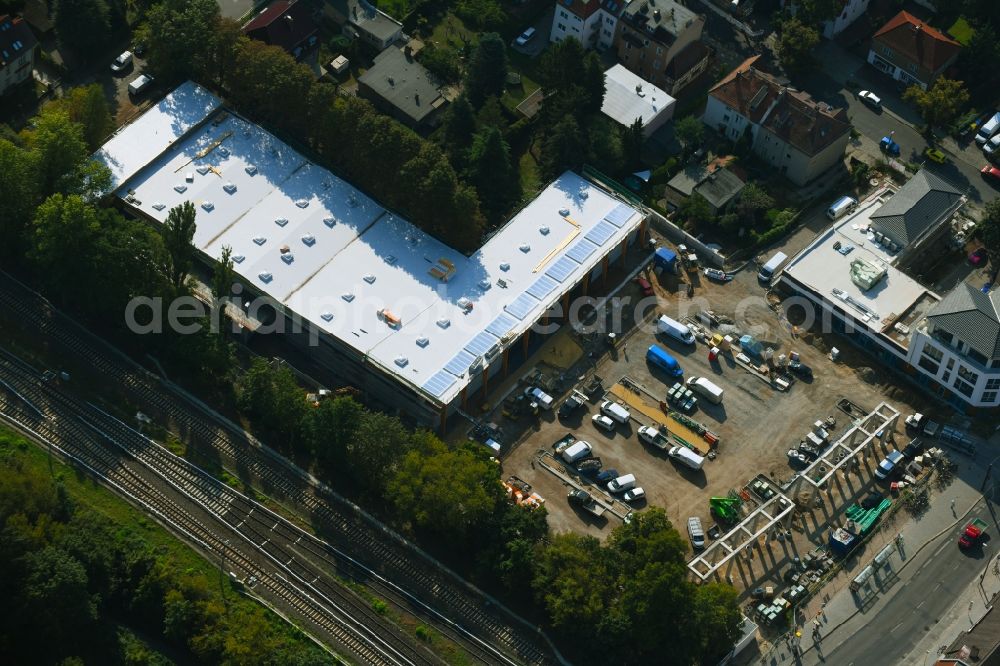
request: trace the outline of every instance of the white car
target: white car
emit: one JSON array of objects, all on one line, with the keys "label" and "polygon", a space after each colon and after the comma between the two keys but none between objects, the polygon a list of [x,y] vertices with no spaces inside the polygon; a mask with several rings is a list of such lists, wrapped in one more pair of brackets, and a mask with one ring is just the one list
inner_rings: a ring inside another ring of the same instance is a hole
[{"label": "white car", "polygon": [[594,425],[608,432],[613,432],[615,429],[615,422],[607,416],[603,414],[596,414],[592,416],[592,421]]},{"label": "white car", "polygon": [[987,156],[994,158],[1000,155],[1000,133],[985,144],[983,145],[982,149]]},{"label": "white car", "polygon": [[536,29],[533,27],[529,27],[516,38],[515,42],[517,46],[524,46],[533,39],[536,33]]},{"label": "white car", "polygon": [[607,484],[607,488],[610,493],[621,493],[635,488],[636,484],[636,477],[632,474],[627,474],[616,478]]},{"label": "white car", "polygon": [[111,72],[118,73],[123,71],[133,62],[133,54],[129,51],[125,51],[116,58],[111,64]]},{"label": "white car", "polygon": [[627,491],[623,494],[623,499],[628,502],[634,502],[639,501],[645,499],[645,493],[643,488],[639,487],[635,487]]},{"label": "white car", "polygon": [[858,98],[864,103],[874,109],[881,109],[882,103],[880,97],[870,91],[862,90],[858,94]]}]

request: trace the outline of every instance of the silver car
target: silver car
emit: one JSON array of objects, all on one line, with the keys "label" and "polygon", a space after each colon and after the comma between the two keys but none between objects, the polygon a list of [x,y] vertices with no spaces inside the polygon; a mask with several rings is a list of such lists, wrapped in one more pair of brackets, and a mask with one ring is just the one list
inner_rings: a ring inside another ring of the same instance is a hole
[{"label": "silver car", "polygon": [[121,54],[112,62],[111,67],[112,72],[117,73],[124,71],[133,61],[133,55],[131,51],[126,51]]}]

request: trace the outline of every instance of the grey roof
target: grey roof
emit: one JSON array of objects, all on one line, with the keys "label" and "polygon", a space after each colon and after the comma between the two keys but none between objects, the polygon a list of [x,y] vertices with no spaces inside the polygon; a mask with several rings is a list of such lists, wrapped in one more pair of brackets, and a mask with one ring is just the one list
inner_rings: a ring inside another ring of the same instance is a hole
[{"label": "grey roof", "polygon": [[962,196],[959,191],[942,179],[923,168],[915,175],[869,218],[875,226],[898,242],[905,246],[941,222]]},{"label": "grey roof", "polygon": [[717,168],[714,172],[710,172],[705,166],[693,165],[685,168],[676,175],[668,182],[668,186],[679,192],[685,196],[689,196],[696,192],[703,197],[715,208],[721,208],[728,204],[743,188],[745,184],[736,174],[725,168]]},{"label": "grey roof", "polygon": [[437,101],[441,96],[438,85],[428,71],[412,57],[408,57],[400,48],[390,47],[377,56],[373,66],[360,77],[359,81],[418,123],[420,122],[441,104]]},{"label": "grey roof", "polygon": [[938,327],[951,333],[988,358],[1000,358],[1000,290],[987,294],[967,283],[960,283],[931,310],[927,316]]},{"label": "grey roof", "polygon": [[383,43],[390,40],[402,30],[402,24],[383,12],[379,11],[371,4],[362,0],[327,0],[340,15],[346,17],[349,22],[371,34]]},{"label": "grey roof", "polygon": [[698,184],[694,191],[702,196],[716,209],[724,207],[741,192],[746,184],[735,174],[726,168],[720,168],[707,175],[702,182]]}]

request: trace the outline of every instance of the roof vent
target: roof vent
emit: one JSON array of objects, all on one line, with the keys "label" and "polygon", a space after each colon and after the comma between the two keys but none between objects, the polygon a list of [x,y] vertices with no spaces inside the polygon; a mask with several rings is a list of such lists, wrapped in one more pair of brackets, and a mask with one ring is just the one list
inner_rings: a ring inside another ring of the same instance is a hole
[{"label": "roof vent", "polygon": [[375,275],[371,274],[367,274],[363,276],[363,280],[369,284],[373,284],[376,280],[376,279]]},{"label": "roof vent", "polygon": [[510,267],[510,264],[506,262],[502,262],[501,264],[500,262],[499,268],[503,271],[509,271]]},{"label": "roof vent", "polygon": [[578,195],[580,199],[585,200],[588,198],[589,194],[587,191],[584,191],[579,193],[579,195]]},{"label": "roof vent", "polygon": [[283,252],[281,256],[282,261],[287,264],[290,265],[294,262],[294,255],[290,252]]},{"label": "roof vent", "polygon": [[550,228],[547,226],[541,226],[539,230],[542,235],[548,235],[550,232]]},{"label": "roof vent", "polygon": [[507,288],[508,284],[506,280],[505,280],[501,278],[497,280],[497,285],[502,288]]},{"label": "roof vent", "polygon": [[158,211],[162,211],[166,206],[162,203],[158,202],[153,204],[152,203],[152,208]]},{"label": "roof vent", "polygon": [[358,206],[359,203],[355,194],[351,193],[348,197],[347,201],[348,201],[349,206],[353,208]]},{"label": "roof vent", "polygon": [[445,329],[449,328],[451,324],[450,320],[446,318],[437,319],[436,323],[440,328]]},{"label": "roof vent", "polygon": [[175,185],[173,189],[179,193],[183,193],[187,190],[187,186],[183,184],[177,184],[179,185]]},{"label": "roof vent", "polygon": [[230,153],[229,149],[224,146],[220,146],[218,149],[218,153],[224,157],[229,157]]},{"label": "roof vent", "polygon": [[478,284],[479,288],[485,291],[490,289],[492,285],[489,279],[482,279]]},{"label": "roof vent", "polygon": [[423,348],[427,347],[429,343],[429,339],[426,337],[420,337],[416,339],[416,343],[419,347]]},{"label": "roof vent", "polygon": [[563,217],[568,217],[570,213],[569,209],[565,208],[559,210],[559,214]]},{"label": "roof vent", "polygon": [[258,274],[259,279],[266,284],[272,281],[273,277],[272,273],[265,271]]},{"label": "roof vent", "polygon": [[330,228],[333,228],[336,222],[336,220],[332,217],[326,217],[322,220],[326,226]]},{"label": "roof vent", "polygon": [[289,221],[287,218],[276,218],[275,222],[279,227],[283,227],[287,225]]},{"label": "roof vent", "polygon": [[457,300],[457,305],[466,313],[472,310],[474,306],[473,302],[467,297],[462,297]]},{"label": "roof vent", "polygon": [[214,204],[210,201],[206,201],[201,204],[201,207],[206,211],[211,211],[215,208]]},{"label": "roof vent", "polygon": [[408,358],[403,356],[399,356],[394,359],[394,363],[398,366],[402,368],[407,366],[409,362]]},{"label": "roof vent", "polygon": [[353,293],[347,292],[341,295],[342,299],[347,302],[351,302],[354,300],[355,296]]},{"label": "roof vent", "polygon": [[193,172],[187,172],[185,175],[185,181],[189,183],[194,181],[194,176]]},{"label": "roof vent", "polygon": [[316,241],[315,237],[311,234],[304,234],[301,239],[305,245],[310,247],[314,245]]},{"label": "roof vent", "polygon": [[525,243],[520,245],[519,248],[522,252],[526,253],[530,252],[530,245]]},{"label": "roof vent", "polygon": [[334,317],[333,313],[326,311],[328,312],[324,312],[320,315],[323,320],[327,322],[331,322]]},{"label": "roof vent", "polygon": [[231,182],[227,182],[223,187],[224,191],[230,194],[234,194],[237,190],[237,186]]},{"label": "roof vent", "polygon": [[258,245],[258,246],[262,246],[266,241],[266,237],[261,236],[257,236],[252,239],[254,243]]},{"label": "roof vent", "polygon": [[196,170],[199,174],[204,176],[205,175],[211,171],[211,167],[203,165],[196,168]]},{"label": "roof vent", "polygon": [[235,254],[231,256],[232,261],[237,264],[241,263],[245,260],[245,256],[242,254]]},{"label": "roof vent", "polygon": [[254,165],[247,165],[245,168],[246,173],[251,176],[253,176],[257,174],[258,170],[256,166]]},{"label": "roof vent", "polygon": [[295,202],[296,207],[303,208],[303,209],[309,206],[309,201],[305,199],[300,199]]},{"label": "roof vent", "polygon": [[385,263],[389,265],[395,265],[397,258],[393,255],[387,255],[384,259]]}]

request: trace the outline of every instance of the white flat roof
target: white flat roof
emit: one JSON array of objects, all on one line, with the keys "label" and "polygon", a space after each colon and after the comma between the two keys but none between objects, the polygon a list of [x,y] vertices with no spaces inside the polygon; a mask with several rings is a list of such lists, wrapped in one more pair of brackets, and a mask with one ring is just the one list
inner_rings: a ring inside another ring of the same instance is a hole
[{"label": "white flat roof", "polygon": [[156,158],[175,141],[221,106],[221,100],[201,86],[189,81],[181,85],[133,122],[123,127],[100,149],[95,153],[95,157],[111,169],[113,188],[115,189]]},{"label": "white flat roof", "polygon": [[[153,219],[163,222],[170,208],[190,199],[197,207],[195,246],[215,259],[226,245],[232,248],[236,271],[251,284],[424,394],[446,404],[456,397],[481,365],[489,365],[503,347],[528,328],[638,225],[643,215],[576,174],[565,172],[469,258],[392,214],[345,181],[308,160],[262,128],[223,110],[194,132],[177,142],[120,188],[118,196]],[[391,326],[378,314],[385,308],[400,319],[399,326]],[[165,114],[162,104],[149,113]]]},{"label": "white flat roof", "polygon": [[[669,94],[633,73],[619,63],[605,72],[606,91],[601,111],[622,125],[631,126],[637,118],[642,118],[645,127],[657,116],[668,111],[675,101]],[[641,87],[641,92],[637,92],[637,86]]]},{"label": "white flat roof", "polygon": [[[880,332],[886,322],[910,308],[927,290],[892,264],[898,252],[891,252],[876,241],[874,234],[870,230],[870,216],[883,202],[879,196],[861,203],[857,210],[822,233],[789,263],[784,272],[851,315],[874,331]],[[851,261],[863,259],[872,264],[884,266],[887,274],[871,289],[864,291],[852,281],[850,273]],[[852,300],[846,301],[832,293],[835,288]],[[834,249],[835,242],[840,242],[841,250]]]}]

